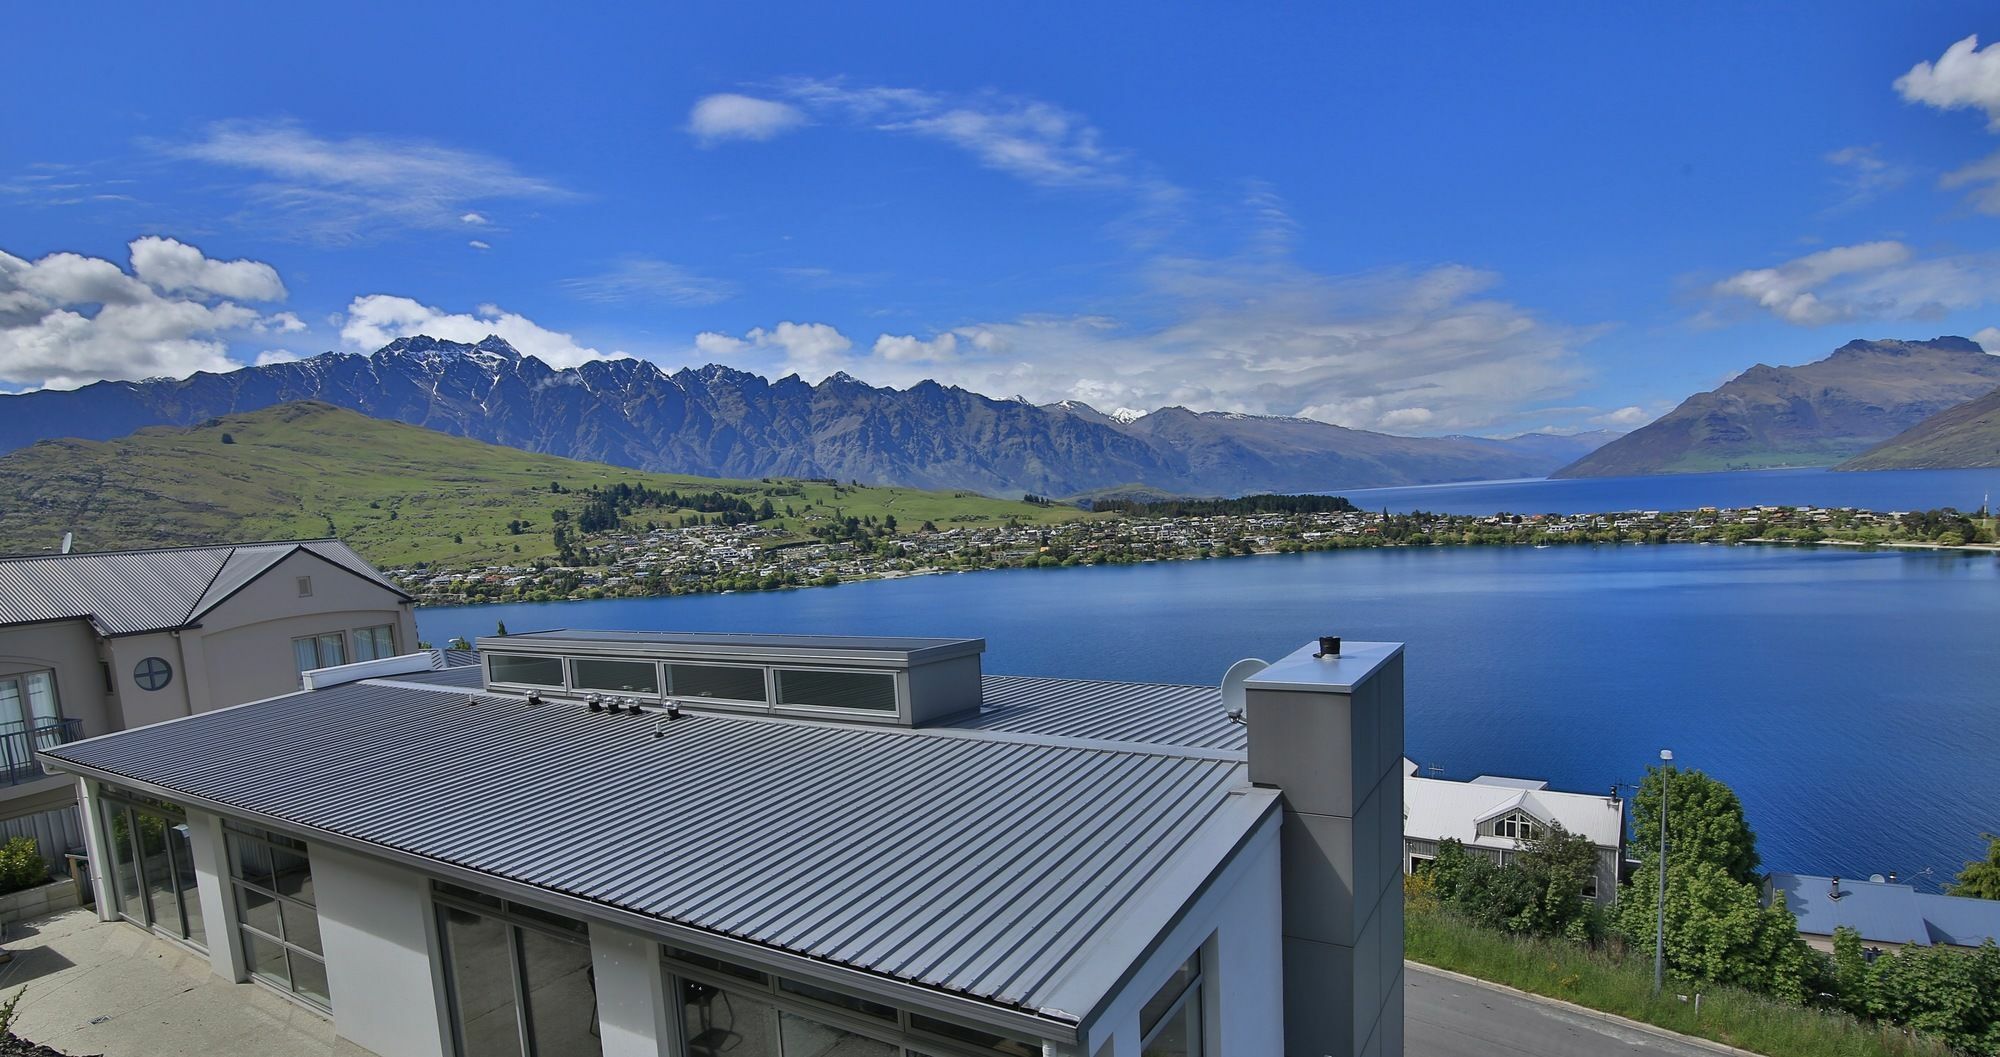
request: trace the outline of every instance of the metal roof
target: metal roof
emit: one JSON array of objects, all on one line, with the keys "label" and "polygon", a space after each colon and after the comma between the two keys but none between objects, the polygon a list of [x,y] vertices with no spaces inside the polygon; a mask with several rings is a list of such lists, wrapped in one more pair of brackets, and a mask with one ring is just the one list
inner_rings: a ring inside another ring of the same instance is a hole
[{"label": "metal roof", "polygon": [[1935,943],[1975,947],[1989,940],[2000,941],[2000,901],[1985,899],[1916,892],[1914,899],[1927,928],[1930,939]]},{"label": "metal roof", "polygon": [[[691,712],[676,720],[593,713],[572,703],[530,705],[524,698],[406,685],[419,675],[305,692],[61,746],[43,755],[57,766],[297,830],[562,894],[683,928],[676,942],[718,936],[833,967],[1027,1013],[1042,1024],[1077,1025],[1113,993],[1125,970],[1276,811],[1276,791],[1249,788],[1246,766],[1232,754],[950,728],[913,729]],[[1106,684],[1039,681],[1094,687],[1099,701],[1117,699]]]},{"label": "metal roof", "polygon": [[1832,877],[1773,872],[1766,883],[1766,901],[1776,892],[1783,892],[1802,933],[1831,936],[1838,927],[1854,928],[1864,940],[1877,943],[1931,945],[1932,941],[1909,885],[1840,878],[1838,899],[1831,898]]},{"label": "metal roof", "polygon": [[766,634],[566,629],[481,637],[474,643],[479,650],[573,653],[589,650],[635,657],[703,655],[752,657],[769,660],[835,657],[847,661],[875,661],[916,664],[983,652],[984,639],[790,634]]},{"label": "metal roof", "polygon": [[346,544],[332,539],[181,548],[0,557],[0,625],[89,618],[101,634],[114,636],[186,627],[282,560],[301,550],[364,577],[405,598],[409,596],[389,582]]},{"label": "metal roof", "polygon": [[984,700],[978,716],[954,721],[955,727],[1203,748],[1248,751],[1245,727],[1226,718],[1218,687],[1013,676],[989,676],[984,679]]}]

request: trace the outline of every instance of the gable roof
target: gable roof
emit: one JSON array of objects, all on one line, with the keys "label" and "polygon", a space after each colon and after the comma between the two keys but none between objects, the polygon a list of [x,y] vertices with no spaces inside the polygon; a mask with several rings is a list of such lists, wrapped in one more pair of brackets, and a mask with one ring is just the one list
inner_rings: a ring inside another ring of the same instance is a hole
[{"label": "gable roof", "polygon": [[1782,891],[1802,933],[1831,936],[1838,927],[1854,928],[1866,942],[1888,944],[1977,946],[1990,939],[2000,940],[2000,901],[1917,892],[1910,884],[1840,878],[1838,900],[1831,898],[1832,877],[1774,872],[1766,884],[1765,901]]},{"label": "gable roof", "polygon": [[364,578],[405,599],[411,598],[348,546],[335,538],[193,547],[0,557],[0,625],[89,619],[101,635],[116,636],[189,627],[214,608],[284,560],[301,551]]},{"label": "gable roof", "polygon": [[[419,865],[449,877],[519,886],[661,933],[676,943],[754,964],[817,965],[1036,1021],[1038,1034],[1078,1029],[1114,994],[1122,972],[1243,846],[1276,836],[1277,791],[1251,787],[1241,755],[1228,750],[955,727],[901,728],[691,710],[678,719],[608,717],[575,705],[482,691],[476,667],[355,681],[66,744],[42,755],[56,767]],[[1017,694],[1047,698],[1103,694],[1113,685],[1054,679],[1038,690],[1016,679]]]},{"label": "gable roof", "polygon": [[1622,845],[1624,830],[1623,803],[1601,794],[1563,792],[1540,787],[1526,787],[1520,782],[1459,781],[1417,776],[1414,762],[1404,761],[1405,832],[1407,836],[1433,840],[1454,839],[1468,845],[1505,849],[1518,847],[1514,839],[1480,834],[1478,826],[1506,813],[1520,809],[1545,823],[1558,823],[1570,833],[1583,835],[1600,847],[1614,848]]}]

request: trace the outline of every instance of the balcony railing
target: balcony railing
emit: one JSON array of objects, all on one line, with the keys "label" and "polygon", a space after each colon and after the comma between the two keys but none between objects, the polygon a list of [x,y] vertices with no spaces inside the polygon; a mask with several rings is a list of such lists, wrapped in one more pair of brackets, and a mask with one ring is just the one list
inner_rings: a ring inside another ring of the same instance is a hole
[{"label": "balcony railing", "polygon": [[44,773],[35,754],[39,749],[52,748],[82,738],[81,720],[77,719],[48,719],[24,722],[20,721],[0,723],[0,785],[15,785],[42,777]]}]

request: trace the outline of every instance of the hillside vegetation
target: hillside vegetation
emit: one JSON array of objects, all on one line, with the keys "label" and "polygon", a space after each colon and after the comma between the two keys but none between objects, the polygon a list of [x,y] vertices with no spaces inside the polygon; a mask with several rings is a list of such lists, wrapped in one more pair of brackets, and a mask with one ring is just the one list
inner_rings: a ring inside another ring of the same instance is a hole
[{"label": "hillside vegetation", "polygon": [[1913,428],[1836,467],[1841,470],[1866,470],[2000,467],[2000,387],[1985,396],[1931,416]]},{"label": "hillside vegetation", "polygon": [[519,561],[555,554],[552,510],[568,510],[573,532],[590,506],[591,490],[625,485],[685,496],[685,505],[647,508],[637,519],[669,524],[695,515],[716,519],[719,504],[752,511],[766,525],[805,537],[815,525],[841,517],[893,518],[904,527],[1058,522],[1088,516],[1073,508],[954,493],[788,479],[732,480],[646,472],[519,451],[307,401],[212,420],[192,428],[155,427],[112,441],[48,440],[0,457],[0,553],[53,551],[66,531],[73,531],[82,550],[338,535],[379,565],[391,567],[424,561],[462,566],[490,561]]}]

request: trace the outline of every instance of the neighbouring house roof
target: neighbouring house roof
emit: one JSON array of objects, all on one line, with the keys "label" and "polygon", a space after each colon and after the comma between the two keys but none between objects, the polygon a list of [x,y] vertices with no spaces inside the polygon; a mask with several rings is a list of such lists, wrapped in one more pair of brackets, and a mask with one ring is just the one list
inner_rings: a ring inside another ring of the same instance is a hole
[{"label": "neighbouring house roof", "polygon": [[340,540],[323,539],[193,547],[0,557],[0,625],[89,619],[101,635],[114,636],[183,628],[198,624],[201,617],[286,558],[303,551],[366,579],[404,599],[411,598]]},{"label": "neighbouring house roof", "polygon": [[[53,766],[423,866],[450,877],[495,879],[649,920],[670,940],[713,951],[775,952],[1032,1016],[1039,1024],[1078,1025],[1115,992],[1124,974],[1238,850],[1275,832],[1278,791],[1251,787],[1241,751],[1132,740],[1133,729],[1021,732],[984,724],[904,728],[692,711],[675,720],[595,713],[573,702],[540,702],[478,690],[476,667],[361,680],[60,746],[43,755]],[[1030,699],[1080,717],[1097,701],[1144,712],[1140,699],[1198,698],[1197,689],[996,677],[986,681],[994,716]]]},{"label": "neighbouring house roof", "polygon": [[1521,779],[1457,781],[1416,776],[1416,765],[1406,759],[1404,794],[1405,816],[1404,829],[1406,836],[1432,840],[1454,839],[1468,845],[1507,849],[1519,846],[1514,839],[1479,834],[1478,825],[1518,809],[1546,823],[1558,823],[1567,831],[1585,836],[1600,847],[1615,848],[1622,846],[1624,830],[1623,803],[1604,795],[1548,790],[1544,783]]},{"label": "neighbouring house roof", "polygon": [[1928,946],[1938,944],[1977,946],[1989,939],[2000,940],[2000,902],[1919,892],[1910,885],[1840,878],[1838,899],[1831,898],[1833,878],[1777,872],[1770,875],[1764,891],[1767,903],[1775,893],[1784,892],[1789,910],[1798,918],[1800,933],[1830,937],[1841,926],[1856,930],[1863,940],[1876,944]]}]

